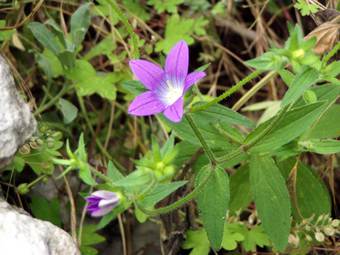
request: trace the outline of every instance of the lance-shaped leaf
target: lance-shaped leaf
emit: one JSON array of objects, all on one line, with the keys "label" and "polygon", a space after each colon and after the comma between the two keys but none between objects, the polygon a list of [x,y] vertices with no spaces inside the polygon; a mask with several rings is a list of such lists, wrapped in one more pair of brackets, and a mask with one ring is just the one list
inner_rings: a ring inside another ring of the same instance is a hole
[{"label": "lance-shaped leaf", "polygon": [[208,236],[210,242],[213,249],[218,250],[220,247],[222,242],[224,229],[225,219],[229,203],[230,194],[229,187],[229,179],[228,175],[223,168],[217,167],[213,170],[208,167],[203,167],[199,173],[196,180],[196,187],[202,183],[206,181],[207,176],[209,176],[209,171],[213,171],[205,184],[202,189],[201,193],[197,196],[197,201],[201,219],[202,217],[203,224]]},{"label": "lance-shaped leaf", "polygon": [[317,82],[319,75],[318,71],[313,68],[307,67],[300,72],[302,73],[298,73],[293,80],[289,89],[285,95],[282,101],[282,107],[284,107],[291,103],[295,102],[299,97],[303,95],[304,92]]},{"label": "lance-shaped leaf", "polygon": [[267,156],[265,157],[261,157],[253,155],[250,161],[250,183],[256,206],[257,211],[262,223],[264,229],[277,250],[283,251],[288,243],[288,236],[290,232],[291,220],[290,221],[291,212],[291,208],[289,194],[284,179],[281,174],[273,159]]},{"label": "lance-shaped leaf", "polygon": [[[325,106],[324,102],[316,102],[318,103],[311,104],[296,108],[286,113],[280,119],[258,142],[251,148],[250,152],[268,152],[277,149],[283,145],[288,143],[299,136],[313,124],[315,120],[319,117],[323,110]],[[254,131],[250,133],[246,139],[246,141],[248,144],[255,140],[257,140],[259,135],[260,137],[273,120],[276,117],[274,117],[257,127]]]}]

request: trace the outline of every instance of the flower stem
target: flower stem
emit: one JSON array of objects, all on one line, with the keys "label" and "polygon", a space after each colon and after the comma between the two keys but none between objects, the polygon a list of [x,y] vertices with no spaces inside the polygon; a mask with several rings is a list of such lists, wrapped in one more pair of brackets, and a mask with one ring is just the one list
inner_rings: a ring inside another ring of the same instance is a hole
[{"label": "flower stem", "polygon": [[238,91],[238,90],[250,81],[255,78],[259,76],[263,71],[257,70],[247,76],[229,89],[219,96],[207,103],[196,107],[192,107],[190,110],[190,112],[202,111],[219,102]]},{"label": "flower stem", "polygon": [[215,156],[212,151],[207,144],[203,136],[196,125],[194,121],[189,113],[188,112],[185,116],[189,124],[193,130],[196,136],[200,142],[203,148],[211,163],[214,167],[217,163],[217,161],[215,157]]}]

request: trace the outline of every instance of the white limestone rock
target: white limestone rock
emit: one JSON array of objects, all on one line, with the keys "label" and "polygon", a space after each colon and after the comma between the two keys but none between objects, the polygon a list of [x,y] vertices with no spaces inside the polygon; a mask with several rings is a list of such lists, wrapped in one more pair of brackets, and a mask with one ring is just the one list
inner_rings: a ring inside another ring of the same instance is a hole
[{"label": "white limestone rock", "polygon": [[28,139],[32,136],[36,129],[36,122],[30,111],[29,107],[20,97],[16,89],[13,77],[10,72],[10,69],[5,59],[0,54],[0,169],[7,164],[20,146]]},{"label": "white limestone rock", "polygon": [[81,255],[77,247],[77,246],[68,233],[48,222],[32,218],[24,210],[11,206],[7,202],[0,198],[0,253],[4,255]]}]

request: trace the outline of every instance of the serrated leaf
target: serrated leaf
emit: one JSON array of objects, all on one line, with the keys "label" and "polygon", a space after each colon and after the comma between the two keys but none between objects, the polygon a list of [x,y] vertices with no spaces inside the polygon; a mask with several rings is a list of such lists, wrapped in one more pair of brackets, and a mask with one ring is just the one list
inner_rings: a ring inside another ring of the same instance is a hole
[{"label": "serrated leaf", "polygon": [[293,6],[296,8],[301,12],[302,16],[305,16],[313,14],[317,12],[318,12],[319,8],[317,5],[308,1],[308,2],[305,0],[298,0],[296,4]]},{"label": "serrated leaf", "polygon": [[180,40],[185,40],[190,46],[194,41],[194,39],[190,36],[193,32],[194,23],[194,19],[187,19],[183,17],[181,17],[177,14],[174,14],[167,19],[165,31],[165,36],[164,40],[159,41],[156,45],[156,51],[164,51],[162,52],[168,53],[171,48]]},{"label": "serrated leaf", "polygon": [[148,0],[148,4],[154,6],[158,14],[165,12],[165,11],[171,13],[176,13],[177,11],[177,7],[178,5],[183,3],[185,1],[183,0]]},{"label": "serrated leaf", "polygon": [[189,255],[208,255],[210,250],[210,244],[205,230],[202,228],[203,229],[195,230],[188,230],[186,233],[186,238],[182,246],[183,249],[192,249],[192,250]]},{"label": "serrated leaf", "polygon": [[289,194],[284,179],[281,174],[273,159],[267,156],[260,157],[253,154],[250,160],[250,183],[256,206],[257,211],[262,223],[264,229],[277,250],[283,251],[288,243],[288,236],[290,232],[291,223],[290,219],[291,215],[291,210]]},{"label": "serrated leaf", "polygon": [[83,226],[82,233],[81,246],[89,246],[104,242],[106,239],[102,236],[97,233],[96,234],[97,228],[95,224],[86,224],[84,225]]},{"label": "serrated leaf", "polygon": [[202,219],[204,228],[206,231],[210,242],[213,249],[218,250],[221,246],[223,235],[225,220],[226,215],[229,204],[230,195],[229,184],[229,179],[228,175],[223,168],[217,167],[213,170],[209,167],[202,168],[197,177],[195,183],[195,187],[201,183],[208,178],[209,171],[213,171],[213,172],[202,189],[200,194],[196,198],[200,215]]},{"label": "serrated leaf", "polygon": [[235,250],[237,247],[239,242],[244,240],[245,238],[244,233],[246,230],[245,231],[245,226],[238,223],[229,223],[224,225],[224,233],[223,237],[222,246],[225,250],[230,250],[228,251]]},{"label": "serrated leaf", "polygon": [[264,233],[262,227],[258,225],[253,228],[245,232],[245,237],[243,243],[242,241],[242,245],[246,251],[251,251],[255,252],[256,250],[256,246],[262,247],[263,248],[265,246],[270,246],[270,240],[268,239],[268,235]]}]

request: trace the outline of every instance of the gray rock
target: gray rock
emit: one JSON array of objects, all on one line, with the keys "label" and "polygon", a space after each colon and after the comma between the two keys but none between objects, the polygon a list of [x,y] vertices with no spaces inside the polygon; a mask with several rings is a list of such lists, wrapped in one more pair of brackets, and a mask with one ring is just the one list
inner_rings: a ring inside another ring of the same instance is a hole
[{"label": "gray rock", "polygon": [[18,149],[36,130],[36,122],[30,111],[29,107],[20,97],[16,89],[15,84],[8,65],[5,59],[0,55],[0,169],[8,163]]},{"label": "gray rock", "polygon": [[69,235],[61,229],[48,222],[32,218],[24,210],[13,207],[0,198],[0,253],[4,255],[81,255],[75,243]]},{"label": "gray rock", "polygon": [[[0,194],[0,254],[6,255],[81,255],[76,244],[68,233],[48,222],[32,218],[30,215],[23,210],[12,206],[2,199]],[[30,111],[29,107],[20,97],[16,89],[15,84],[8,65],[4,58],[0,56],[0,169],[6,165],[14,155],[20,146],[28,139],[32,136],[36,129],[36,122]]]}]

